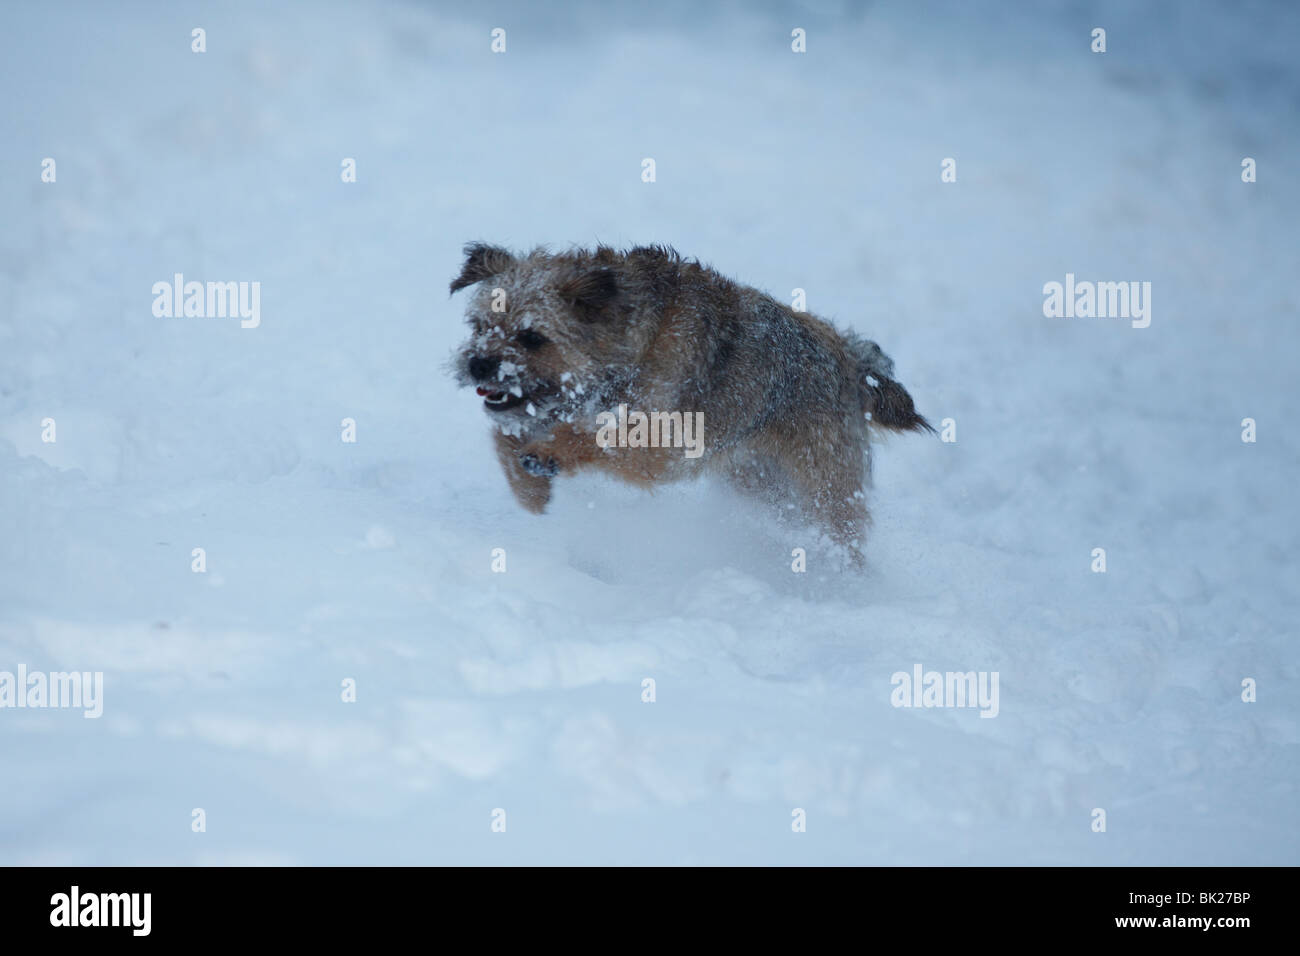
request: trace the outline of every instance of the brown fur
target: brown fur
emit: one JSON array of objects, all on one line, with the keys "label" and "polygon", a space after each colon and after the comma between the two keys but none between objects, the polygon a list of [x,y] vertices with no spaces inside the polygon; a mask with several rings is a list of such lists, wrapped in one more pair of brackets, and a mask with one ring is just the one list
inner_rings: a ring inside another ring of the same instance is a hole
[{"label": "brown fur", "polygon": [[[707,471],[742,491],[780,505],[791,502],[858,558],[868,517],[864,492],[870,475],[869,429],[932,430],[893,375],[892,362],[873,344],[731,280],[664,247],[639,247],[620,253],[608,247],[553,255],[540,249],[519,257],[499,247],[478,243],[467,246],[465,264],[450,290],[480,286],[466,313],[474,331],[453,362],[461,384],[477,385],[497,426],[497,454],[516,498],[531,513],[545,510],[554,477],[592,467],[645,487]],[[704,412],[704,454],[688,459],[680,447],[600,447],[596,415],[622,404],[634,412]]]}]

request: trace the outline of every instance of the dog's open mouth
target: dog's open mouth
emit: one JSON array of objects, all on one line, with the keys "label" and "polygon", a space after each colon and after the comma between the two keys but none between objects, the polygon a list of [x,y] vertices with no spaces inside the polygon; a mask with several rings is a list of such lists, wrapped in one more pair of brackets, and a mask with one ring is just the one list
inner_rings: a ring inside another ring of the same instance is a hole
[{"label": "dog's open mouth", "polygon": [[522,405],[527,399],[523,394],[516,395],[506,391],[495,391],[480,386],[476,390],[478,395],[484,397],[484,407],[492,411],[502,411]]}]

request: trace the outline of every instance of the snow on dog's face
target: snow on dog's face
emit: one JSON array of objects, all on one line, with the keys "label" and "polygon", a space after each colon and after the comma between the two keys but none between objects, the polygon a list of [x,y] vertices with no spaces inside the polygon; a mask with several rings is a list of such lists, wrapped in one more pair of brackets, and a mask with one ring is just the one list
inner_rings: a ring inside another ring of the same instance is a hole
[{"label": "snow on dog's face", "polygon": [[486,411],[507,431],[517,431],[534,421],[573,420],[585,406],[596,400],[607,369],[611,336],[618,335],[610,319],[618,292],[616,275],[609,268],[537,252],[520,259],[500,247],[472,243],[465,248],[466,260],[460,275],[450,284],[451,293],[475,284],[479,286],[466,311],[471,333],[452,361],[457,380],[464,386],[474,385]]}]

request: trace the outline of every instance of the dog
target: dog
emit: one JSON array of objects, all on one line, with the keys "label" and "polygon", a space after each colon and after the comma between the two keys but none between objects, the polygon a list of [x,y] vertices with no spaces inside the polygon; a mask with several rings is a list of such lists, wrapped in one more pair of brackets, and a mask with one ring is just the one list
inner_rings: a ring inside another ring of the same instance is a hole
[{"label": "dog", "polygon": [[[871,468],[871,430],[934,431],[893,376],[893,363],[876,344],[729,279],[663,246],[640,246],[621,252],[607,246],[555,254],[539,248],[523,256],[478,241],[464,247],[465,260],[449,291],[478,287],[466,310],[472,334],[452,359],[452,371],[462,386],[474,386],[495,426],[496,453],[518,503],[534,514],[545,510],[556,477],[592,468],[647,487],[707,472],[772,505],[797,504],[800,516],[822,529],[860,565],[869,516],[865,496]],[[683,439],[695,440],[695,455]]]}]

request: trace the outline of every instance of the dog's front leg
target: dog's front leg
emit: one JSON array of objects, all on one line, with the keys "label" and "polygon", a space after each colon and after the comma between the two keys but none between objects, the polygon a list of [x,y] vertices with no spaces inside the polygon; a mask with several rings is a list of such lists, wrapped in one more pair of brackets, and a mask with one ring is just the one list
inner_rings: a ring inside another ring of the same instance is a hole
[{"label": "dog's front leg", "polygon": [[597,443],[593,434],[582,430],[570,424],[557,426],[541,436],[522,445],[517,452],[521,468],[530,475],[549,480],[559,474],[572,474],[585,465],[601,462],[605,456],[605,452]]},{"label": "dog's front leg", "polygon": [[537,515],[543,512],[551,496],[551,476],[529,467],[534,462],[522,450],[531,443],[526,439],[497,432],[495,436],[497,455],[512,491],[516,498],[524,509]]}]

